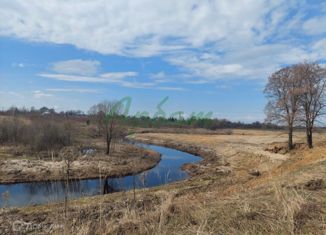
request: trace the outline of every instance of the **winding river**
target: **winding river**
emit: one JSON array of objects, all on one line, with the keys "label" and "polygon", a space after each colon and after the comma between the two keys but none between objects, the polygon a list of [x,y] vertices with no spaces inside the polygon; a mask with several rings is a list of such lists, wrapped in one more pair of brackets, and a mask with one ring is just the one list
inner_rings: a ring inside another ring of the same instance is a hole
[{"label": "winding river", "polygon": [[[68,199],[74,199],[86,196],[98,195],[102,193],[104,187],[110,191],[121,191],[130,190],[134,188],[147,188],[166,184],[186,179],[190,176],[184,171],[181,170],[181,166],[186,163],[192,163],[199,162],[202,158],[183,152],[168,148],[154,145],[142,144],[136,144],[139,146],[159,152],[161,155],[161,161],[153,168],[149,170],[133,176],[127,176],[119,178],[111,178],[107,180],[94,179],[78,180],[71,181],[68,185]],[[63,201],[65,197],[66,185],[65,181],[46,181],[42,182],[24,183],[0,185],[0,193],[1,197],[0,202],[0,207],[8,206],[15,207],[20,207],[24,206],[51,203]]]}]

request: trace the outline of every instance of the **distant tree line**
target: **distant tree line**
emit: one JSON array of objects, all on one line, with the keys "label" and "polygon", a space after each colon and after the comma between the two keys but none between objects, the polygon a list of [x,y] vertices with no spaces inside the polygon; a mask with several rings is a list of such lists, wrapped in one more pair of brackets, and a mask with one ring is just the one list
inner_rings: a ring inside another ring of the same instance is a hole
[{"label": "distant tree line", "polygon": [[[47,116],[56,117],[73,117],[80,118],[90,124],[91,119],[97,126],[98,135],[102,135],[105,130],[105,118],[111,116],[106,114],[108,114],[110,110],[113,111],[114,120],[119,120],[119,125],[128,126],[147,128],[202,128],[210,130],[215,130],[224,128],[259,129],[280,129],[284,127],[271,122],[262,122],[256,121],[251,123],[237,122],[230,121],[226,119],[222,119],[214,118],[214,119],[194,117],[186,118],[177,118],[169,117],[171,118],[140,116],[125,116],[121,114],[121,108],[118,101],[104,101],[92,106],[87,113],[79,110],[71,110],[63,112],[57,112],[52,108],[43,107],[39,109],[31,108],[22,108],[12,107],[6,110],[1,110],[0,115],[13,116],[40,116],[49,117]],[[112,109],[112,104],[116,108]]]},{"label": "distant tree line", "polygon": [[252,123],[234,122],[230,121],[226,119],[220,119],[214,118],[216,119],[194,118],[183,119],[169,118],[161,118],[139,117],[130,116],[126,117],[122,117],[121,121],[126,125],[147,128],[201,128],[210,130],[214,130],[227,128],[256,129],[279,129],[282,128],[274,124],[266,123],[262,123],[257,121]]},{"label": "distant tree line", "polygon": [[66,111],[56,112],[54,108],[42,107],[40,109],[36,109],[35,107],[28,108],[24,107],[20,108],[13,106],[8,109],[4,110],[0,110],[0,114],[2,115],[11,116],[25,115],[32,116],[56,116],[75,117],[88,116],[83,111],[79,110],[70,110]]},{"label": "distant tree line", "polygon": [[[283,127],[272,123],[261,122],[257,121],[251,123],[237,122],[233,122],[226,119],[221,119],[215,118],[213,119],[193,117],[185,119],[169,118],[157,117],[153,118],[146,116],[125,116],[121,114],[120,110],[116,110],[114,114],[115,120],[119,120],[119,124],[125,126],[129,126],[147,128],[202,128],[210,130],[215,130],[225,128],[257,129],[280,129]],[[14,107],[0,111],[0,115],[11,116],[41,116],[48,117],[46,116],[61,117],[79,117],[86,121],[89,125],[91,121],[98,126],[97,127],[98,135],[102,135],[105,130],[105,118],[109,110],[110,103],[119,103],[112,101],[104,101],[91,107],[87,114],[85,112],[77,110],[76,111],[72,110],[64,112],[57,112],[53,109],[43,107],[40,109],[32,109]]]},{"label": "distant tree line", "polygon": [[321,116],[326,114],[326,69],[317,63],[311,63],[305,62],[283,68],[273,73],[269,78],[264,91],[268,100],[266,107],[267,121],[278,124],[287,126],[288,132],[288,148],[293,149],[293,131],[296,126],[304,126],[306,131],[306,137],[308,148],[313,148],[313,132],[316,125]]}]

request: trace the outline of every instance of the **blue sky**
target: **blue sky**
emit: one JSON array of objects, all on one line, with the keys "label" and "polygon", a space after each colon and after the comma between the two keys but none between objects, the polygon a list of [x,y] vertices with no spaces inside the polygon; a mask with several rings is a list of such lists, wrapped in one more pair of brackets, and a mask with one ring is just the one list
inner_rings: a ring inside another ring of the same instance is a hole
[{"label": "blue sky", "polygon": [[105,100],[118,100],[126,96],[132,97],[131,115],[141,110],[154,114],[158,103],[168,96],[169,100],[162,106],[167,115],[177,111],[183,111],[187,116],[193,112],[213,112],[215,117],[248,122],[264,119],[264,108],[266,101],[262,92],[269,74],[283,66],[308,60],[325,64],[326,50],[326,1],[258,1],[254,0],[232,1],[225,0],[213,1],[194,1],[190,0],[170,1],[151,1],[147,0],[113,1],[96,0],[92,1],[40,1],[0,0],[0,108],[7,108],[13,105],[20,107],[43,106],[53,107],[57,110],[80,109],[86,112],[92,104]]}]

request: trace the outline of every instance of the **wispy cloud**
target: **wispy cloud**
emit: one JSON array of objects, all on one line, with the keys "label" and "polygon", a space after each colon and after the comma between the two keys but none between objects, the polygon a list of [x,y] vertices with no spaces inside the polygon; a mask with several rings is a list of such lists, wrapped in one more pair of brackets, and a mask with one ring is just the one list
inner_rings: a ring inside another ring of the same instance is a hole
[{"label": "wispy cloud", "polygon": [[318,17],[314,17],[306,21],[303,25],[303,30],[307,33],[311,35],[321,35],[326,33],[326,16],[322,16]]},{"label": "wispy cloud", "polygon": [[21,68],[22,69],[27,67],[31,67],[36,66],[34,64],[19,62],[20,63],[14,62],[16,63],[12,63],[11,66],[14,68]]},{"label": "wispy cloud", "polygon": [[176,87],[172,87],[158,86],[160,87],[156,87],[156,89],[160,90],[175,91],[183,91],[187,90],[184,88]]},{"label": "wispy cloud", "polygon": [[[321,57],[326,58],[326,38],[322,39],[318,41],[313,44],[312,49],[314,50],[318,57]],[[326,62],[325,59],[324,62]]]},{"label": "wispy cloud", "polygon": [[19,98],[24,98],[24,94],[23,96],[22,94],[15,91],[0,91],[0,95],[7,96],[13,96]]},{"label": "wispy cloud", "polygon": [[217,85],[216,88],[219,89],[229,89],[232,88],[228,85]]},{"label": "wispy cloud", "polygon": [[51,69],[51,73],[41,73],[37,76],[58,80],[72,82],[77,82],[100,83],[123,83],[126,78],[134,77],[139,76],[137,72],[130,71],[112,72],[108,72],[99,74],[98,72],[100,68],[101,64],[98,60],[86,60],[76,59],[74,60],[59,61],[53,63]]},{"label": "wispy cloud", "polygon": [[77,59],[73,60],[59,61],[52,64],[52,70],[56,72],[56,73],[80,75],[93,75],[97,73],[100,66],[100,62],[99,61],[91,60],[85,60]]},{"label": "wispy cloud", "polygon": [[[63,81],[72,82],[98,83],[108,83],[120,85],[124,87],[130,88],[141,89],[156,89],[161,90],[182,91],[186,89],[176,87],[156,86],[156,83],[146,82],[132,82],[121,79],[117,79],[117,77],[113,76],[114,77],[108,76],[90,77],[73,75],[59,74],[39,74],[39,76]],[[90,90],[76,89],[46,89],[49,91],[56,92],[54,91],[61,92],[82,92],[86,93],[86,92],[90,93]],[[46,96],[46,94],[41,93],[43,94],[37,94],[35,95],[39,97],[42,96]],[[120,78],[121,73],[118,77]]]},{"label": "wispy cloud", "polygon": [[12,67],[17,68],[23,68],[27,66],[23,63],[12,63]]},{"label": "wispy cloud", "polygon": [[42,92],[44,91],[37,90],[35,91],[33,91],[33,97],[37,99],[48,97],[52,97],[53,95],[53,94]]},{"label": "wispy cloud", "polygon": [[167,75],[164,71],[159,71],[161,72],[151,74],[149,75],[149,79],[154,82],[157,83],[167,83],[173,81],[173,77],[175,76],[171,75]]},{"label": "wispy cloud", "polygon": [[99,90],[95,89],[89,89],[73,88],[49,88],[44,90],[47,90],[45,91],[52,92],[66,92],[71,93],[69,92],[84,93],[99,93]]},{"label": "wispy cloud", "polygon": [[[158,86],[158,84],[168,81],[164,72],[159,73],[150,75],[151,80],[147,82],[143,82],[139,81],[139,76],[138,72],[131,71],[111,72],[107,72],[99,74],[96,74],[100,67],[100,63],[96,61],[71,60],[67,61],[62,61],[53,63],[55,66],[52,67],[53,73],[42,73],[38,74],[38,76],[46,78],[69,82],[97,83],[115,84],[126,88],[145,89],[165,90],[176,91],[184,91],[185,89],[180,87],[164,86]],[[69,92],[90,93],[94,93],[98,91],[86,89],[64,88],[50,88],[45,91],[56,92]],[[41,93],[41,91],[36,91],[40,93],[35,93],[34,97],[51,96],[51,94]],[[95,75],[87,76],[83,74],[89,74],[92,73]],[[66,73],[56,73],[58,72],[68,72]]]},{"label": "wispy cloud", "polygon": [[117,81],[115,80],[109,79],[98,76],[99,77],[93,76],[82,76],[78,75],[60,74],[42,73],[37,75],[41,77],[47,78],[64,81],[71,82],[79,82],[98,83],[113,83]]},{"label": "wispy cloud", "polygon": [[105,73],[100,75],[101,78],[103,78],[107,79],[111,81],[121,80],[125,78],[131,77],[135,77],[139,75],[138,74],[137,72],[111,72],[109,73]]}]

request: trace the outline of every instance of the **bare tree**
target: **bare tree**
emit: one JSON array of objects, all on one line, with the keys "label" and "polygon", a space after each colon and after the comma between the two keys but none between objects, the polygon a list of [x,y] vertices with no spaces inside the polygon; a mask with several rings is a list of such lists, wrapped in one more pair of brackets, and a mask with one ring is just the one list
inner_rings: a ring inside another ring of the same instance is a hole
[{"label": "bare tree", "polygon": [[293,74],[293,67],[286,67],[274,73],[269,77],[268,82],[265,88],[264,92],[269,101],[266,107],[267,121],[270,122],[275,122],[287,125],[288,133],[288,148],[291,149],[293,148],[293,130],[295,123],[297,120],[297,113],[299,108],[300,88],[300,84],[297,78]]},{"label": "bare tree", "polygon": [[107,151],[107,155],[109,155],[111,151],[111,144],[113,139],[118,136],[119,130],[118,122],[119,116],[121,113],[122,108],[120,102],[113,101],[111,102],[105,102],[103,103],[107,112],[106,113],[105,121],[104,122],[106,135]]},{"label": "bare tree", "polygon": [[118,120],[121,113],[122,107],[121,103],[116,101],[104,101],[96,105],[92,106],[89,112],[97,117],[97,122],[99,130],[104,130],[105,134],[107,149],[106,153],[109,155],[111,151],[111,147],[112,141],[114,138],[119,136],[119,129]]},{"label": "bare tree", "polygon": [[309,63],[305,62],[294,66],[294,76],[300,81],[301,87],[300,103],[301,111],[301,118],[305,125],[306,129],[306,134],[307,144],[309,148],[313,148],[313,131],[316,120],[322,115],[325,114],[326,102],[325,94],[326,84],[326,69],[321,67],[318,63]]},{"label": "bare tree", "polygon": [[88,112],[91,116],[93,116],[96,121],[97,126],[98,130],[98,135],[100,136],[102,135],[102,131],[101,133],[104,123],[105,118],[105,114],[101,109],[101,105],[99,104],[95,104],[97,105],[93,105]]}]

